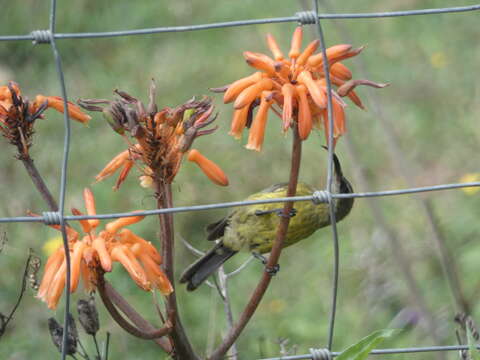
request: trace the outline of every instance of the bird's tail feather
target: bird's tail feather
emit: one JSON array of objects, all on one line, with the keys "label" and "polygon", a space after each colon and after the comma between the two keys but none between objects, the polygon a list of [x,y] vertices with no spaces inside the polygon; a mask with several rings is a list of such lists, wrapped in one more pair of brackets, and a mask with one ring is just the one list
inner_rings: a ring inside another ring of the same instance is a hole
[{"label": "bird's tail feather", "polygon": [[180,283],[187,283],[187,291],[193,291],[221,266],[223,263],[236,253],[236,251],[226,248],[220,241],[209,251],[186,269],[183,273],[180,279]]}]

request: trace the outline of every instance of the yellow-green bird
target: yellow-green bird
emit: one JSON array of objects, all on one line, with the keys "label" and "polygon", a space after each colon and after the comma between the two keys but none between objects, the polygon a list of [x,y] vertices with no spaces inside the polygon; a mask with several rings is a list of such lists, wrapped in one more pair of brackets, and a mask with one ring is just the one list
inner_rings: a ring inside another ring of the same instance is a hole
[{"label": "yellow-green bird", "polygon": [[[275,239],[278,225],[280,221],[279,214],[282,210],[277,203],[271,203],[242,207],[235,210],[219,221],[207,226],[207,240],[219,240],[213,248],[186,269],[181,277],[180,282],[187,283],[187,290],[191,291],[195,289],[212,274],[227,260],[239,251],[248,251],[254,253],[261,254],[270,252]],[[307,201],[294,203],[295,214],[290,220],[288,231],[283,246],[284,248],[308,237],[317,230],[330,225],[329,205],[325,203],[317,204]],[[258,193],[249,196],[246,200],[272,199],[286,197],[288,183],[280,183],[272,186]],[[334,155],[334,168],[335,172],[333,193],[352,193],[353,189],[349,182],[343,175],[339,159]],[[335,201],[335,217],[337,222],[346,217],[351,210],[354,202],[354,198],[342,198]],[[307,184],[299,182],[297,186],[296,196],[312,195],[315,189]]]}]

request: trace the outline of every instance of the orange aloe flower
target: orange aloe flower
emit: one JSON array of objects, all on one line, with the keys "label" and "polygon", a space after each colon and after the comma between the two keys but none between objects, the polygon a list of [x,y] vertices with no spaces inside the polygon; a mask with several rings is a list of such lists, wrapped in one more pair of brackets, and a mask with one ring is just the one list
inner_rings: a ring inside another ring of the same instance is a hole
[{"label": "orange aloe flower", "polygon": [[[263,143],[265,128],[270,109],[281,118],[283,132],[287,131],[294,123],[298,124],[299,136],[303,141],[308,137],[313,127],[323,128],[328,142],[327,92],[322,53],[315,54],[320,44],[319,40],[312,41],[302,52],[301,48],[303,33],[302,27],[297,27],[294,32],[287,60],[282,52],[273,36],[267,33],[267,43],[273,58],[263,54],[246,51],[243,54],[248,65],[258,70],[253,74],[238,80],[225,87],[211,90],[224,93],[224,103],[234,102],[234,111],[230,134],[239,140],[245,127],[249,128],[249,135],[246,148],[260,151]],[[330,47],[326,51],[331,81],[334,86],[332,93],[334,126],[333,133],[335,141],[346,131],[344,109],[347,105],[341,98],[347,96],[359,107],[365,109],[354,89],[358,84],[381,88],[389,84],[381,84],[366,80],[352,80],[352,73],[341,61],[358,55],[364,47],[353,49],[351,45],[341,44]],[[253,117],[253,109],[259,105],[258,113]]]},{"label": "orange aloe flower", "polygon": [[[102,112],[105,118],[115,131],[123,136],[126,140],[128,145],[127,149],[114,157],[100,172],[96,177],[96,182],[101,181],[119,171],[120,173],[114,189],[118,189],[136,163],[141,170],[140,182],[142,186],[151,186],[154,182],[161,183],[171,183],[178,172],[184,156],[196,163],[208,178],[217,185],[228,186],[228,178],[218,165],[204,156],[197,149],[191,149],[193,142],[197,137],[213,133],[217,128],[203,129],[214,122],[217,116],[212,117],[214,107],[208,97],[198,100],[193,99],[175,108],[166,107],[159,111],[153,100],[155,96],[155,87],[153,81],[149,93],[150,103],[145,107],[143,103],[124,92],[115,90],[120,99],[112,101],[97,99],[78,100],[79,105],[87,110]],[[125,135],[129,133],[135,142]],[[97,104],[108,104],[103,108]]]},{"label": "orange aloe flower", "polygon": [[[120,262],[138,286],[147,292],[155,288],[159,289],[162,294],[167,295],[173,292],[173,288],[169,280],[160,268],[162,258],[154,246],[148,241],[135,234],[125,227],[143,220],[144,216],[135,216],[116,219],[106,224],[104,230],[96,231],[100,220],[79,220],[84,236],[67,225],[67,236],[69,244],[71,263],[71,283],[70,292],[74,292],[77,288],[81,278],[86,291],[90,292],[95,290],[99,275],[112,270],[113,263]],[[51,309],[55,309],[66,285],[66,264],[64,248],[62,244],[49,258],[45,266],[44,274],[37,295]],[[85,189],[83,194],[88,215],[96,215],[96,209],[93,194],[89,189]],[[75,215],[83,215],[80,210],[73,208],[71,212]],[[52,226],[59,230],[60,226]]]},{"label": "orange aloe flower", "polygon": [[[64,111],[63,101],[60,97],[37,95],[33,102],[22,96],[19,86],[11,80],[8,85],[0,86],[0,130],[5,138],[9,139],[9,142],[17,147],[19,151],[19,155],[24,157],[28,156],[28,151],[31,145],[34,123],[38,118],[43,118],[43,112],[48,108],[53,108],[60,112]],[[68,112],[71,117],[76,120],[83,123],[88,123],[91,117],[83,112],[77,105],[68,102]]]}]

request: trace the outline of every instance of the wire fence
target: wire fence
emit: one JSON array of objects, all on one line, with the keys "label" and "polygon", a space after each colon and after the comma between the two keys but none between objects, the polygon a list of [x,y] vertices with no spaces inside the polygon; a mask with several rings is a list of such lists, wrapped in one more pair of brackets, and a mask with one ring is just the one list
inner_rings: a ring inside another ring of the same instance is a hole
[{"label": "wire fence", "polygon": [[[262,200],[237,201],[211,204],[187,206],[131,212],[100,214],[93,216],[84,215],[80,216],[64,215],[65,197],[67,186],[67,174],[71,133],[68,112],[64,111],[64,141],[59,200],[59,208],[58,212],[46,211],[39,217],[18,216],[14,217],[0,217],[0,223],[42,222],[48,225],[56,224],[61,226],[64,245],[68,248],[65,226],[67,221],[90,219],[111,219],[142,215],[153,215],[219,209],[260,204],[311,201],[316,204],[328,203],[332,220],[332,237],[334,241],[334,273],[328,343],[327,348],[312,348],[309,354],[277,357],[263,360],[286,360],[309,359],[315,360],[330,359],[341,354],[332,350],[337,298],[339,261],[338,237],[334,217],[334,200],[344,198],[364,198],[403,195],[480,186],[480,182],[444,184],[412,188],[345,194],[331,193],[333,166],[333,148],[329,147],[327,182],[326,189],[316,191],[310,196],[300,196]],[[254,19],[185,26],[163,27],[117,31],[70,33],[57,33],[55,28],[56,24],[56,0],[51,0],[49,28],[44,30],[34,30],[28,34],[20,35],[0,35],[0,41],[31,41],[35,44],[49,44],[52,51],[65,108],[68,100],[61,57],[56,45],[56,40],[63,39],[103,38],[204,30],[254,25],[295,22],[302,25],[316,24],[322,53],[326,59],[326,49],[320,20],[337,19],[368,19],[470,12],[480,10],[480,4],[468,6],[389,12],[367,13],[342,13],[327,14],[319,13],[317,0],[312,1],[314,10],[297,12],[292,16],[274,18]],[[376,349],[371,352],[372,355],[468,350],[469,346],[459,345],[439,346],[385,349]],[[65,319],[63,337],[63,348],[66,349],[68,329],[68,315],[70,304],[70,260],[69,251],[65,251],[67,270],[65,292]],[[325,68],[328,102],[329,144],[333,144],[333,123],[330,72]],[[62,360],[66,357],[66,351],[62,351]],[[328,66],[325,60],[324,67]]]}]

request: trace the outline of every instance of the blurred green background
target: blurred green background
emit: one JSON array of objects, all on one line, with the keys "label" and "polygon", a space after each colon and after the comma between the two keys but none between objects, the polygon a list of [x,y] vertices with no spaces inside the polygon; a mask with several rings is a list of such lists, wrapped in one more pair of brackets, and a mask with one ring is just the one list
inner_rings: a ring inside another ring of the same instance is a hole
[{"label": "blurred green background", "polygon": [[[387,89],[371,91],[364,88],[357,90],[369,111],[364,112],[351,105],[347,108],[350,148],[346,138],[341,139],[336,149],[357,192],[402,188],[409,186],[397,168],[405,163],[413,183],[419,186],[456,182],[466,174],[478,174],[480,87],[477,78],[480,54],[477,12],[460,14],[322,22],[328,47],[339,42],[368,46],[360,56],[346,62],[356,77],[391,83]],[[334,349],[339,351],[377,329],[408,324],[408,330],[384,346],[402,347],[434,344],[419,298],[425,301],[441,344],[456,344],[454,316],[458,310],[445,279],[420,198],[428,199],[456,268],[464,296],[469,303],[473,319],[478,318],[480,232],[477,215],[480,204],[479,193],[456,191],[373,199],[387,223],[383,226],[379,217],[372,214],[368,200],[358,199],[350,216],[339,225],[341,260],[339,297]],[[157,79],[157,103],[160,107],[181,104],[194,95],[209,94],[208,88],[220,86],[251,73],[241,54],[245,50],[266,52],[265,33],[272,32],[286,51],[295,23],[104,39],[58,40],[69,98],[112,98],[112,89],[119,88],[145,100],[151,77]],[[280,355],[279,339],[288,339],[287,348],[298,353],[326,345],[332,281],[332,243],[329,228],[283,253],[280,270],[256,314],[237,343],[242,360]],[[311,4],[307,1],[250,0],[236,1],[177,1],[79,0],[58,2],[58,32],[87,32],[196,24],[254,18],[289,16]],[[232,106],[222,104],[220,95],[212,95],[217,105],[219,130],[213,135],[198,140],[194,146],[224,168],[231,179],[229,188],[216,187],[191,163],[185,162],[174,184],[174,205],[190,205],[239,200],[251,193],[288,178],[291,138],[281,136],[278,118],[271,117],[262,153],[248,151],[228,134]],[[81,192],[113,155],[124,149],[123,141],[95,113],[88,128],[73,122],[66,205],[82,208]],[[0,340],[0,358],[9,360],[55,358],[59,356],[47,333],[47,317],[62,318],[62,305],[54,312],[48,310],[29,289],[6,334]],[[32,100],[36,94],[60,95],[59,85],[49,45],[13,42],[0,42],[0,84],[14,79]],[[46,259],[41,246],[58,233],[39,224],[5,224],[0,226],[8,241],[0,256],[0,312],[7,314],[16,300],[29,247]],[[203,355],[211,343],[218,343],[225,328],[224,308],[215,292],[205,285],[193,294],[177,288],[183,322],[196,349]],[[10,145],[0,138],[0,216],[22,216],[28,209],[38,213],[47,210]],[[37,121],[32,156],[53,193],[58,195],[63,136],[63,117],[50,110],[46,120]],[[49,1],[24,0],[20,2],[2,1],[1,35],[22,34],[48,27]],[[118,192],[112,192],[113,179],[92,186],[100,213],[155,208],[151,191],[139,187],[133,175]],[[204,239],[204,226],[226,214],[223,210],[176,214],[176,276],[195,258],[178,240],[182,237],[201,250],[210,246]],[[155,344],[137,339],[120,330],[97,303],[102,317],[100,340],[106,331],[112,332],[110,359],[159,359],[166,358]],[[373,12],[475,4],[475,1],[364,0],[365,1],[321,2],[321,12]],[[321,188],[325,182],[326,157],[323,134],[315,133],[304,145],[301,179]],[[150,294],[141,292],[118,265],[107,278],[152,321],[156,319]],[[262,266],[256,261],[229,283],[236,318],[261,275]],[[154,216],[133,227],[138,234],[157,243],[158,223]],[[407,285],[405,272],[397,265],[400,259],[411,271],[420,290],[414,294]],[[392,140],[386,135],[382,120],[398,138],[398,151],[392,151]],[[226,267],[230,271],[243,262],[248,255],[242,256]],[[390,230],[401,245],[405,258],[391,241]],[[440,354],[418,354],[414,358],[439,359]],[[415,355],[394,355],[388,359],[411,359]],[[315,38],[314,27],[306,31],[306,40]],[[459,356],[453,351],[446,357],[453,360]],[[84,343],[92,350],[91,340],[84,337]],[[78,290],[73,299],[85,296]]]}]

